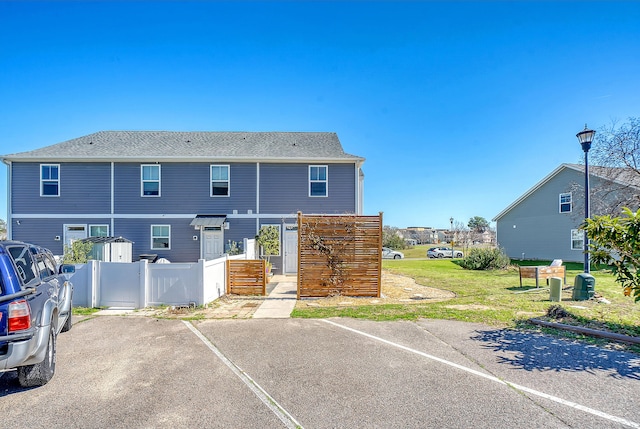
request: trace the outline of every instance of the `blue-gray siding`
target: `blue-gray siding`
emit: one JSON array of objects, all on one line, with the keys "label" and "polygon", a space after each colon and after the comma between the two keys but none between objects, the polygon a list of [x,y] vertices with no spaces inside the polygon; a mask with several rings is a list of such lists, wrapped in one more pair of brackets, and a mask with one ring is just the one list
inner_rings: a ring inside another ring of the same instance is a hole
[{"label": "blue-gray siding", "polygon": [[[11,216],[12,238],[35,243],[49,248],[57,255],[63,254],[64,224],[77,224],[88,225],[106,224],[110,226],[110,236],[121,236],[133,241],[132,250],[133,259],[137,260],[140,254],[153,253],[175,262],[195,262],[200,256],[200,232],[189,225],[193,214],[226,214],[229,228],[224,230],[225,251],[232,240],[241,243],[243,239],[256,237],[258,224],[271,224],[296,223],[296,212],[342,214],[356,212],[356,167],[354,163],[336,164],[317,164],[328,165],[328,197],[309,197],[309,163],[259,163],[260,193],[259,207],[257,201],[258,164],[248,162],[237,163],[199,162],[195,163],[161,162],[161,197],[141,197],[140,162],[114,163],[114,205],[112,214],[111,199],[111,163],[60,163],[60,197],[40,197],[40,163],[12,163]],[[230,165],[230,195],[226,197],[210,197],[210,167],[212,163]],[[151,249],[151,225],[171,225],[171,249]],[[273,258],[274,265],[282,269],[282,256]],[[270,219],[263,217],[256,219],[258,213],[262,216],[277,215]],[[283,219],[282,214],[290,214],[291,218]],[[89,214],[101,217],[94,219]],[[199,240],[192,240],[195,234]]]},{"label": "blue-gray siding", "polygon": [[[122,236],[133,241],[132,248],[132,254],[133,260],[137,260],[141,254],[157,254],[159,258],[165,258],[172,262],[194,262],[198,260],[200,256],[200,241],[193,241],[193,235],[200,235],[189,225],[190,219],[182,219],[171,218],[167,219],[115,219],[114,229],[117,236]],[[170,225],[170,249],[167,250],[151,248],[151,225]]]},{"label": "blue-gray siding", "polygon": [[[501,217],[496,224],[498,244],[503,248],[509,257],[514,258],[536,259],[545,260],[562,259],[566,261],[580,262],[584,260],[583,250],[571,250],[571,230],[579,228],[584,219],[583,196],[573,192],[573,208],[571,213],[559,213],[559,194],[566,192],[571,192],[572,184],[582,184],[584,180],[584,175],[577,171],[570,169],[564,169]],[[597,184],[597,179],[592,180],[593,185]]]},{"label": "blue-gray siding", "polygon": [[[226,197],[211,197],[209,167],[212,163],[161,163],[161,197],[141,197],[140,163],[116,163],[114,169],[114,214],[154,213],[192,213],[219,214],[232,213],[234,209],[239,213],[256,212],[256,165],[249,163],[230,163],[230,195]],[[75,214],[111,214],[111,167],[109,163],[60,163],[60,197],[40,197],[40,163],[14,163],[12,167],[12,213]],[[354,213],[356,209],[355,164],[328,164],[328,197],[309,197],[308,164],[271,164],[261,163],[260,168],[260,213],[294,213],[301,211],[308,213]]]},{"label": "blue-gray siding", "polygon": [[[159,219],[115,219],[113,232],[110,229],[110,235],[121,236],[133,241],[132,248],[133,260],[137,260],[140,254],[153,253],[168,259],[173,262],[196,262],[200,256],[200,232],[195,230],[190,224],[191,218],[161,218]],[[105,224],[110,225],[110,219],[94,219],[78,218],[70,219],[29,218],[20,220],[20,225],[14,224],[14,239],[36,244],[49,248],[55,255],[63,255],[64,224],[77,224],[87,226],[87,234],[89,225]],[[256,234],[256,219],[228,219],[229,229],[224,230],[225,250],[228,250],[229,241],[234,241],[241,245],[245,238],[252,239]],[[167,250],[151,249],[151,225],[171,225],[171,249]],[[192,240],[194,235],[198,237],[197,241]],[[60,236],[60,240],[55,240],[56,236]]]},{"label": "blue-gray siding", "polygon": [[40,163],[13,163],[11,169],[11,199],[12,213],[44,213],[48,214],[71,213],[79,214],[100,213],[110,213],[110,163],[60,163],[59,180],[60,197],[40,197]]},{"label": "blue-gray siding", "polygon": [[234,210],[245,213],[249,210],[256,211],[256,165],[247,163],[225,164],[230,166],[230,193],[228,197],[220,196],[210,197],[210,163],[161,163],[161,191],[159,197],[151,196],[141,196],[140,163],[117,163],[115,169],[115,213],[125,214],[138,213],[192,213],[221,214],[230,213]]},{"label": "blue-gray siding", "polygon": [[[13,220],[13,239],[19,240],[40,245],[49,249],[56,255],[62,255],[64,251],[64,224],[82,225],[86,225],[88,230],[88,225],[110,225],[110,219],[99,219],[77,218],[71,219],[45,218],[19,218],[20,224]],[[60,236],[60,240],[56,240],[56,236]]]},{"label": "blue-gray siding", "polygon": [[309,185],[308,170],[310,164],[268,164],[262,163],[260,167],[260,213],[290,213],[294,214],[300,211],[307,213],[318,213],[341,214],[356,212],[355,187],[355,164],[328,164],[328,197],[309,197]]}]

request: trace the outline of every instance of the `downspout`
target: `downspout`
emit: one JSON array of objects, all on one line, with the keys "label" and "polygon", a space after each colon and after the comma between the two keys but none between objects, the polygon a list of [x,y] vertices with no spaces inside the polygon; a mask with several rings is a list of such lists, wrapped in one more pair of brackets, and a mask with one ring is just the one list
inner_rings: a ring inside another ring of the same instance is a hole
[{"label": "downspout", "polygon": [[114,217],[115,197],[114,193],[115,187],[114,166],[114,163],[112,160],[111,165],[110,190],[110,215],[111,213],[110,220],[110,235],[115,237],[114,224]]},{"label": "downspout", "polygon": [[355,175],[356,197],[356,215],[363,215],[364,203],[363,199],[364,197],[364,174],[361,167],[362,167],[363,161],[358,161],[355,165]]},{"label": "downspout", "polygon": [[257,162],[256,165],[256,213],[255,211],[256,217],[256,236],[259,232],[259,216],[258,216],[260,212],[260,162]]},{"label": "downspout", "polygon": [[12,183],[11,179],[12,175],[12,162],[5,159],[3,159],[3,163],[7,164],[7,218],[6,222],[7,234],[7,238],[8,240],[12,239],[12,206],[11,208]]}]

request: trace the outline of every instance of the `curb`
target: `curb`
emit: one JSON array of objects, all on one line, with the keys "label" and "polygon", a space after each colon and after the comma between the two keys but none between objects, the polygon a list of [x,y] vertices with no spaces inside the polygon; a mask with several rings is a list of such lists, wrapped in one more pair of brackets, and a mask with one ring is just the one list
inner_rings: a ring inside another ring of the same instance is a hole
[{"label": "curb", "polygon": [[612,340],[622,342],[634,344],[640,344],[640,337],[636,337],[603,331],[582,327],[553,322],[549,322],[538,319],[529,319],[531,323],[542,326],[565,330],[578,333]]}]

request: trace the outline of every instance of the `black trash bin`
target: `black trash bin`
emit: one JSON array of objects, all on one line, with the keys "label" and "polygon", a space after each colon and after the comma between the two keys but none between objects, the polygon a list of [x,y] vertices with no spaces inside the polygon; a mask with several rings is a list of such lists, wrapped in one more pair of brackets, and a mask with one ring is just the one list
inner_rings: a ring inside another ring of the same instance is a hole
[{"label": "black trash bin", "polygon": [[581,273],[576,276],[574,282],[574,287],[572,297],[573,301],[586,300],[593,298],[595,290],[595,278],[591,275],[587,273]]}]

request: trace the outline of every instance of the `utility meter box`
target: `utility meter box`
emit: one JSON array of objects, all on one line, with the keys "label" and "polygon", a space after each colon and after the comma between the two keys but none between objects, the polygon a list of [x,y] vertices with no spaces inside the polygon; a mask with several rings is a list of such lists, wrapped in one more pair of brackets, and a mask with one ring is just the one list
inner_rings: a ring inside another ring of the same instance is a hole
[{"label": "utility meter box", "polygon": [[587,273],[581,273],[576,276],[574,282],[574,286],[572,298],[575,301],[583,300],[587,300],[593,298],[595,290],[595,278],[591,275]]},{"label": "utility meter box", "polygon": [[554,277],[553,277],[549,279],[550,293],[550,301],[554,301],[557,302],[561,301],[562,287],[562,278]]}]

